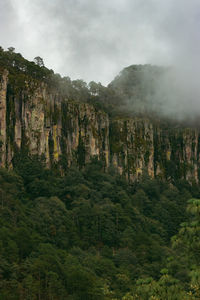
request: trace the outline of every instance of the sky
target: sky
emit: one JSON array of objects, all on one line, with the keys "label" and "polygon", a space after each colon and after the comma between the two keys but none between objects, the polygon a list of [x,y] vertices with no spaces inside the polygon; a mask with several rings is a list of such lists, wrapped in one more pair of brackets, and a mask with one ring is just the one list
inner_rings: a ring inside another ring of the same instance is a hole
[{"label": "sky", "polygon": [[[198,81],[199,70],[200,36],[200,0],[105,0],[22,0],[0,0],[0,45],[5,49],[12,46],[27,59],[32,60],[37,56],[42,57],[46,66],[63,76],[68,76],[74,79],[82,79],[88,82],[93,81],[100,82],[105,85],[109,83],[123,68],[133,64],[175,65],[181,70],[180,74],[184,74],[183,83],[192,76]],[[195,87],[199,85],[197,81]]]}]

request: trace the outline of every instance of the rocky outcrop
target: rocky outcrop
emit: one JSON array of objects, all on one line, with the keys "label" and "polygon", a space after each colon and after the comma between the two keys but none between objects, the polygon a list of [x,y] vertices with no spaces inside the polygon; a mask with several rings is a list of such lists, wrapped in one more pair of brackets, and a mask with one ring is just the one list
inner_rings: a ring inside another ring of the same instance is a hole
[{"label": "rocky outcrop", "polygon": [[114,120],[110,126],[110,141],[111,163],[116,166],[120,174],[125,175],[129,180],[134,181],[144,172],[148,173],[152,178],[157,177],[170,180],[179,178],[189,180],[199,181],[198,175],[199,161],[199,131],[189,128],[174,127],[168,124],[168,126],[145,119],[134,118],[129,120]]},{"label": "rocky outcrop", "polygon": [[4,70],[0,78],[0,166],[3,167],[5,166],[6,158],[6,98],[7,92],[8,76],[8,72],[5,70]]},{"label": "rocky outcrop", "polygon": [[78,164],[81,168],[85,163],[89,162],[91,157],[96,156],[104,162],[106,168],[109,164],[109,120],[107,114],[101,111],[97,111],[93,106],[86,103],[82,103],[70,102],[60,98],[56,93],[49,91],[47,86],[43,84],[39,85],[31,82],[30,85],[20,91],[15,90],[15,87],[9,84],[8,79],[8,72],[2,76],[1,83],[1,102],[0,111],[1,117],[0,121],[1,139],[2,143],[1,152],[1,156],[2,166],[12,167],[12,159],[15,153],[21,151],[27,151],[31,154],[43,155],[49,168],[52,164],[58,164],[62,161],[65,166],[69,166],[73,163]]},{"label": "rocky outcrop", "polygon": [[152,177],[159,177],[170,180],[177,178],[199,181],[198,169],[199,165],[199,134],[198,130],[163,125],[144,118],[119,119],[110,119],[106,113],[89,104],[73,102],[62,98],[57,92],[43,83],[32,80],[23,82],[20,87],[14,82],[9,80],[8,71],[3,71],[0,77],[0,166],[5,167],[12,167],[12,160],[16,153],[27,153],[43,156],[48,167],[56,165],[63,169],[75,164],[81,168],[94,156],[103,162],[106,170],[109,166],[114,166],[120,174],[125,176],[128,180],[133,181],[137,179],[145,172]]},{"label": "rocky outcrop", "polygon": [[153,132],[153,124],[147,120],[143,119],[134,118],[129,120],[115,120],[111,123],[110,128],[110,140],[111,162],[113,165],[117,167],[120,174],[124,174],[129,180],[133,181],[138,178],[142,174],[145,169],[151,177],[154,177],[154,155]]}]

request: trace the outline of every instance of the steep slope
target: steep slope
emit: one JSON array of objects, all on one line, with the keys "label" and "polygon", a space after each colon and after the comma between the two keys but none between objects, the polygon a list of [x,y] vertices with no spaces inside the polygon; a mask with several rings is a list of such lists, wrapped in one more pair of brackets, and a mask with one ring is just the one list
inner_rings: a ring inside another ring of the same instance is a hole
[{"label": "steep slope", "polygon": [[96,156],[104,162],[105,169],[113,165],[119,172],[131,181],[136,180],[143,172],[147,172],[151,177],[160,177],[171,180],[183,178],[198,181],[199,153],[199,131],[191,128],[186,128],[158,121],[153,121],[145,117],[133,117],[129,118],[121,117],[111,117],[105,112],[96,108],[91,104],[84,102],[71,101],[60,92],[58,88],[45,81],[23,73],[12,73],[12,66],[8,72],[4,65],[0,73],[0,134],[1,144],[0,162],[1,166],[11,168],[15,155],[20,151],[25,153],[36,154],[44,157],[48,167],[57,165],[62,171],[74,163],[82,167],[89,161],[91,157]]},{"label": "steep slope", "polygon": [[96,155],[101,159],[105,160],[107,166],[109,162],[108,144],[109,122],[108,117],[104,112],[96,111],[94,107],[86,103],[79,103],[62,101],[59,96],[54,92],[50,93],[47,86],[43,83],[39,84],[33,81],[28,85],[23,87],[18,91],[17,86],[10,84],[8,77],[8,72],[4,71],[1,78],[1,139],[2,143],[1,147],[2,151],[1,162],[2,166],[10,166],[15,152],[19,150],[27,150],[32,154],[44,155],[48,166],[59,161],[59,159],[63,154],[68,165],[75,161],[81,166],[90,160],[90,156]]}]

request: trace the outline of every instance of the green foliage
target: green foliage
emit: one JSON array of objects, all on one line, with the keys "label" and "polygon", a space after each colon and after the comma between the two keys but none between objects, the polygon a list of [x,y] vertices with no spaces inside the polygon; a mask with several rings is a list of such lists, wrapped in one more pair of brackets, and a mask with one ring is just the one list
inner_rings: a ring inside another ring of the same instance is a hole
[{"label": "green foliage", "polygon": [[[76,80],[72,80],[68,77],[62,77],[58,74],[54,74],[53,70],[50,70],[44,66],[44,63],[42,58],[38,56],[34,58],[34,61],[29,61],[24,58],[20,53],[15,53],[15,49],[11,47],[6,51],[0,46],[0,76],[6,68],[9,72],[9,82],[11,86],[15,89],[15,94],[24,95],[26,94],[27,83],[30,95],[41,82],[44,82],[48,84],[48,88],[56,94],[59,93],[61,99],[66,99],[71,101],[82,102],[87,102],[94,105],[98,109],[103,110],[112,115],[113,107],[111,99],[115,98],[115,94],[113,90],[109,88],[105,87],[100,83],[91,82],[88,84],[81,79]],[[56,111],[53,117],[54,118],[53,122],[55,122],[56,116]]]},{"label": "green foliage", "polygon": [[[130,299],[199,299],[199,287],[198,280],[199,269],[198,244],[199,200],[190,200],[187,211],[192,214],[192,220],[184,224],[177,235],[172,239],[173,245],[170,249],[170,239],[186,216],[184,212],[187,199],[193,195],[193,190],[191,186],[183,191],[181,183],[176,187],[170,187],[165,183],[145,178],[131,186],[113,173],[104,173],[104,168],[102,163],[95,159],[81,171],[73,168],[66,170],[66,175],[62,177],[52,170],[46,170],[43,165],[43,161],[35,156],[17,155],[14,161],[14,171],[0,170],[0,253],[1,299],[61,299]],[[199,193],[195,186],[194,195]],[[192,298],[187,298],[190,292]]]},{"label": "green foliage", "polygon": [[9,72],[10,80],[12,81],[14,76],[17,74],[18,75],[18,79],[31,76],[32,77],[39,80],[45,80],[53,74],[53,70],[49,70],[42,64],[42,59],[38,57],[37,64],[24,59],[20,53],[15,53],[13,47],[9,47],[7,51],[0,51],[0,69],[4,68],[8,70]]}]

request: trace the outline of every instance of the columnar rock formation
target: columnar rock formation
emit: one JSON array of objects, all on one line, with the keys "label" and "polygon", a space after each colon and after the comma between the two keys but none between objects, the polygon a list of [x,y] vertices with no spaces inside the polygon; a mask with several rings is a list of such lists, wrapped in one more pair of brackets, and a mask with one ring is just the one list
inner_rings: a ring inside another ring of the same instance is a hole
[{"label": "columnar rock formation", "polygon": [[7,86],[8,72],[5,70],[2,75],[0,83],[0,152],[1,158],[0,162],[2,166],[5,165],[6,157],[6,100]]},{"label": "columnar rock formation", "polygon": [[10,83],[8,79],[8,73],[5,69],[0,76],[0,166],[5,167],[12,167],[12,160],[16,153],[27,151],[31,154],[43,155],[49,168],[57,163],[61,168],[76,164],[82,167],[95,156],[102,160],[106,170],[109,166],[113,166],[130,181],[136,180],[143,172],[147,172],[151,177],[159,176],[166,179],[181,178],[198,181],[199,153],[200,148],[198,130],[187,128],[175,128],[171,125],[167,127],[157,122],[153,122],[144,118],[134,118],[126,119],[120,118],[110,119],[106,113],[97,109],[90,104],[73,102],[62,98],[57,92],[53,91],[44,83],[24,82],[23,87],[19,89],[15,82]]}]

